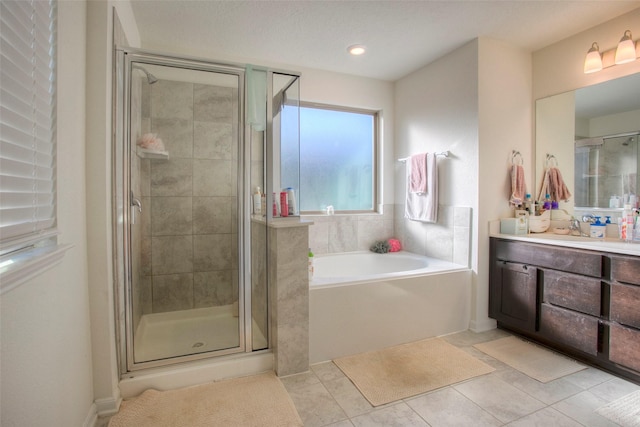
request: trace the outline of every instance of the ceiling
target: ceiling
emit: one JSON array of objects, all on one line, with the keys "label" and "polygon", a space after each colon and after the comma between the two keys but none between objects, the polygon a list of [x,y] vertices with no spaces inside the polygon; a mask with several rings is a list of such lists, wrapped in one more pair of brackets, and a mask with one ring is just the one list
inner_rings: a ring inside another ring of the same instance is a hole
[{"label": "ceiling", "polygon": [[[207,1],[181,0],[130,0],[139,30],[143,48],[237,62],[279,66],[296,71],[299,67],[325,70],[391,81],[399,79],[478,37],[499,39],[532,52],[639,7],[640,1],[560,1],[554,0],[446,1],[302,0]],[[366,54],[358,57],[350,56],[345,49],[352,44],[364,44],[367,48]]]}]

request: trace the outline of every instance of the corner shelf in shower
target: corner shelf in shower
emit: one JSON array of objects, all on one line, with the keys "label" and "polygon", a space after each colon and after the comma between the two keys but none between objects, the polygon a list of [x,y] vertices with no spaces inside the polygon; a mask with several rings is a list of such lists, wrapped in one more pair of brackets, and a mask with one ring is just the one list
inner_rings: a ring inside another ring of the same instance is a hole
[{"label": "corner shelf in shower", "polygon": [[162,151],[152,150],[141,148],[138,147],[137,152],[138,156],[144,159],[157,159],[168,160],[169,158],[169,153],[166,151]]}]

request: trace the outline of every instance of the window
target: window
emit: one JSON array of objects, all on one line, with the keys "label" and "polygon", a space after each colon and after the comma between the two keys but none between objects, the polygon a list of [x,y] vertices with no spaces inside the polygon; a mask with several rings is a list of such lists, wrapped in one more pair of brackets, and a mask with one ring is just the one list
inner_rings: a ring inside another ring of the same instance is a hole
[{"label": "window", "polygon": [[302,104],[300,111],[300,210],[308,213],[322,211],[331,204],[336,212],[350,213],[359,212],[372,212],[376,210],[377,120],[377,112],[320,105]]},{"label": "window", "polygon": [[16,271],[28,266],[29,272],[22,271],[18,276],[25,278],[31,277],[44,264],[51,265],[51,254],[55,252],[56,218],[55,196],[56,192],[55,150],[55,66],[56,8],[55,0],[45,1],[4,1],[0,3],[0,112],[0,272],[2,276],[0,293],[13,286]]}]

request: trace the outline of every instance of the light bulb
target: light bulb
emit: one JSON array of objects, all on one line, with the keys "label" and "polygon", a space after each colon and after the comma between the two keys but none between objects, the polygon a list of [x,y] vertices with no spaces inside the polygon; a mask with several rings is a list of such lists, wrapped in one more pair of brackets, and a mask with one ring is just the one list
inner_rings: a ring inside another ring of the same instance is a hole
[{"label": "light bulb", "polygon": [[589,50],[585,59],[584,66],[584,74],[593,73],[602,70],[603,67],[601,53],[600,55],[598,43],[594,42]]},{"label": "light bulb", "polygon": [[635,44],[632,38],[631,30],[626,30],[617,47],[615,57],[615,64],[622,64],[634,61],[636,60]]}]

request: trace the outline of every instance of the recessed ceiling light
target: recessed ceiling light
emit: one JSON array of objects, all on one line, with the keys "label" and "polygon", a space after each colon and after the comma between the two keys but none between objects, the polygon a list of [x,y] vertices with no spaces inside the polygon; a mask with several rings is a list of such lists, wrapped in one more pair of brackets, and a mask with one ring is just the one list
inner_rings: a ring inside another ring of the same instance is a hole
[{"label": "recessed ceiling light", "polygon": [[363,45],[352,45],[347,48],[347,51],[352,55],[356,56],[364,54],[367,48]]}]

